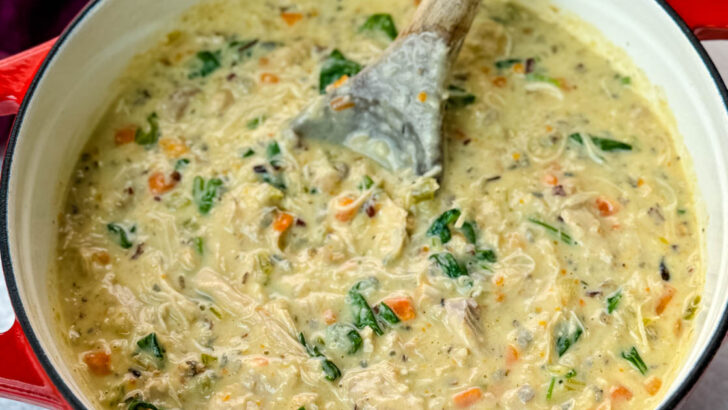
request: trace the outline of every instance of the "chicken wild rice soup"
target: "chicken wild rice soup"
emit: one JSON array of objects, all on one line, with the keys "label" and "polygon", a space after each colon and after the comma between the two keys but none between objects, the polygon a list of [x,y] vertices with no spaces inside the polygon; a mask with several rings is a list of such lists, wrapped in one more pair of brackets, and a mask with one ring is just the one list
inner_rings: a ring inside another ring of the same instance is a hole
[{"label": "chicken wild rice soup", "polygon": [[[691,340],[704,277],[702,238],[688,166],[662,119],[637,91],[638,78],[627,75],[564,28],[521,6],[498,0],[484,1],[448,83],[443,176],[439,179],[392,172],[351,151],[314,140],[298,140],[287,126],[291,118],[328,88],[337,87],[374,60],[408,22],[417,4],[411,0],[227,0],[202,3],[182,17],[177,29],[132,61],[120,82],[120,92],[86,145],[70,180],[60,221],[57,265],[50,285],[58,299],[58,316],[74,370],[99,407],[123,409],[413,409],[474,408],[643,409],[657,406],[671,383]],[[428,104],[427,95],[412,95],[412,104]]]}]

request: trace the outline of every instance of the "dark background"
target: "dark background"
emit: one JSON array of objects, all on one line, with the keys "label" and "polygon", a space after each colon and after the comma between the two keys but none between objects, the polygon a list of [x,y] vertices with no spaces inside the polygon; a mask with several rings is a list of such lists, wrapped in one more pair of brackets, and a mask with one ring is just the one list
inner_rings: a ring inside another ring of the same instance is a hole
[{"label": "dark background", "polygon": [[[16,53],[46,41],[58,35],[85,4],[88,0],[0,0],[0,59]],[[0,147],[4,146],[12,124],[13,117],[0,117]]]}]

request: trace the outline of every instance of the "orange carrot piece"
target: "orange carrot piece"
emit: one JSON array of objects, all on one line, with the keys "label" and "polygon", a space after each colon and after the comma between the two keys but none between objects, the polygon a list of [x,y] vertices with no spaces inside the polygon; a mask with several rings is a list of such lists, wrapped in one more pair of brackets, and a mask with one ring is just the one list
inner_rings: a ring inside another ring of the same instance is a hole
[{"label": "orange carrot piece", "polygon": [[287,213],[279,213],[273,223],[273,228],[276,232],[281,233],[285,232],[292,225],[294,220],[293,216]]},{"label": "orange carrot piece", "polygon": [[658,315],[663,313],[667,306],[671,301],[673,297],[676,290],[675,288],[669,285],[666,285],[665,290],[663,294],[658,301],[655,311]]},{"label": "orange carrot piece", "polygon": [[159,143],[166,155],[171,158],[178,158],[183,155],[190,151],[187,146],[183,141],[167,138],[163,138],[159,140]]},{"label": "orange carrot piece", "polygon": [[385,304],[392,310],[401,321],[406,321],[414,319],[416,317],[416,313],[412,301],[408,298],[398,297],[385,300],[382,302]]},{"label": "orange carrot piece", "polygon": [[507,80],[505,77],[499,76],[497,77],[496,77],[492,80],[492,84],[497,87],[502,88],[506,86],[507,84]]},{"label": "orange carrot piece", "polygon": [[506,348],[505,356],[506,366],[508,368],[512,367],[519,359],[519,353],[515,346],[509,344]]},{"label": "orange carrot piece", "polygon": [[548,174],[544,176],[543,180],[547,185],[554,186],[558,185],[558,177],[552,174]]},{"label": "orange carrot piece", "polygon": [[422,102],[422,103],[426,102],[426,101],[428,97],[427,93],[423,91],[418,94],[418,101]]},{"label": "orange carrot piece", "polygon": [[109,354],[103,351],[93,351],[83,354],[83,360],[93,374],[100,375],[107,375],[111,373],[111,359]]},{"label": "orange carrot piece", "polygon": [[525,68],[523,64],[521,63],[517,63],[513,65],[513,71],[516,73],[522,74],[525,73]]},{"label": "orange carrot piece", "polygon": [[649,395],[653,396],[660,390],[662,383],[661,379],[655,376],[651,376],[646,380],[644,384],[645,388]]},{"label": "orange carrot piece", "polygon": [[478,402],[482,397],[482,390],[477,387],[472,387],[458,393],[453,396],[453,400],[454,404],[458,407],[463,408],[469,407]]},{"label": "orange carrot piece", "polygon": [[328,309],[323,312],[323,315],[325,323],[330,325],[336,322],[337,321],[337,317],[335,313],[330,309]]},{"label": "orange carrot piece", "polygon": [[[336,213],[335,218],[341,222],[347,222],[351,220],[355,216],[357,209],[353,207],[351,208],[342,210]],[[350,197],[344,197],[339,199],[337,203],[339,207],[347,207],[355,201]]]},{"label": "orange carrot piece", "polygon": [[136,126],[130,125],[116,131],[114,139],[116,145],[122,145],[133,142],[135,139],[136,130]]},{"label": "orange carrot piece", "polygon": [[626,401],[630,400],[633,396],[632,392],[624,386],[620,385],[616,385],[611,388],[609,393],[612,400],[616,402],[621,401]]},{"label": "orange carrot piece", "polygon": [[262,73],[260,79],[261,77],[261,82],[265,83],[266,84],[275,84],[279,82],[279,78],[277,75],[270,73]]},{"label": "orange carrot piece", "polygon": [[616,214],[619,210],[619,205],[603,197],[597,197],[595,201],[596,206],[602,216],[610,216]]},{"label": "orange carrot piece", "polygon": [[298,22],[303,19],[303,15],[301,13],[289,12],[281,12],[281,17],[285,22],[288,26],[292,26],[296,24]]},{"label": "orange carrot piece", "polygon": [[169,191],[175,187],[177,183],[177,181],[173,179],[171,183],[167,183],[164,175],[160,172],[155,172],[149,177],[148,181],[148,185],[151,193],[155,195],[161,195]]},{"label": "orange carrot piece", "polygon": [[330,104],[331,108],[335,111],[341,111],[355,107],[355,103],[349,98],[344,96],[340,96],[331,100]]},{"label": "orange carrot piece", "polygon": [[342,76],[332,84],[333,88],[338,88],[345,84],[348,81],[349,77],[348,75],[344,75]]}]

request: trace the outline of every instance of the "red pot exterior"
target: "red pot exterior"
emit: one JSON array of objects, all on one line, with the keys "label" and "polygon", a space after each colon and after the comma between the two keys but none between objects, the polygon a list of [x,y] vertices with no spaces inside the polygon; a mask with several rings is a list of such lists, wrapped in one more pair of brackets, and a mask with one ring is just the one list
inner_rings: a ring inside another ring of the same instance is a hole
[{"label": "red pot exterior", "polygon": [[[32,349],[19,323],[16,320],[11,329],[0,335],[0,396],[57,409],[70,409],[71,407],[63,398],[43,369]],[[34,48],[0,61],[0,116],[15,114],[40,66],[55,43],[56,38]],[[694,32],[699,40],[728,40],[728,2],[724,0],[666,0]]]}]

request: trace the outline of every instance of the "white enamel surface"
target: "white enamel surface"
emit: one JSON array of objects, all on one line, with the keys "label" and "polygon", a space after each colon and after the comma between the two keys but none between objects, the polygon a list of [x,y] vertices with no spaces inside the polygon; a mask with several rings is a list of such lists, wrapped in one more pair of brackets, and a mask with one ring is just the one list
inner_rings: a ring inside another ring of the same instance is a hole
[{"label": "white enamel surface", "polygon": [[72,34],[59,51],[39,85],[23,121],[20,136],[13,157],[9,190],[8,219],[12,260],[20,295],[32,325],[51,361],[78,396],[83,397],[63,361],[58,346],[53,337],[54,319],[46,284],[48,272],[54,254],[56,233],[55,219],[73,166],[93,126],[109,102],[114,83],[132,56],[149,46],[148,41],[158,41],[158,36],[176,20],[178,14],[197,1],[193,0],[107,0],[94,7],[86,18],[73,30]]},{"label": "white enamel surface", "polygon": [[678,383],[686,378],[711,339],[725,311],[728,294],[728,186],[728,137],[728,119],[725,106],[710,74],[691,44],[671,18],[656,2],[627,0],[595,1],[555,0],[555,4],[569,10],[595,26],[614,43],[625,50],[639,67],[646,73],[650,81],[663,89],[687,148],[692,157],[700,193],[707,213],[707,275],[703,301],[704,309],[698,317],[695,342],[678,376],[678,381],[671,386],[668,395],[678,388]]},{"label": "white enamel surface", "polygon": [[[26,114],[12,165],[8,215],[13,264],[22,299],[33,326],[55,366],[77,393],[78,389],[64,364],[52,334],[53,315],[48,300],[46,278],[56,235],[54,222],[66,180],[92,126],[108,102],[114,81],[132,55],[148,46],[146,40],[163,31],[178,13],[198,0],[108,0],[95,8],[87,19],[75,29],[72,37],[59,52],[36,92],[31,106]],[[700,191],[709,220],[707,227],[708,274],[704,299],[706,308],[698,317],[695,344],[680,374],[680,379],[685,378],[713,335],[728,301],[728,205],[728,137],[728,115],[712,78],[690,43],[664,10],[652,0],[612,0],[608,1],[554,0],[556,5],[576,14],[599,29],[616,45],[623,48],[646,73],[650,81],[662,88],[693,160]]]}]

